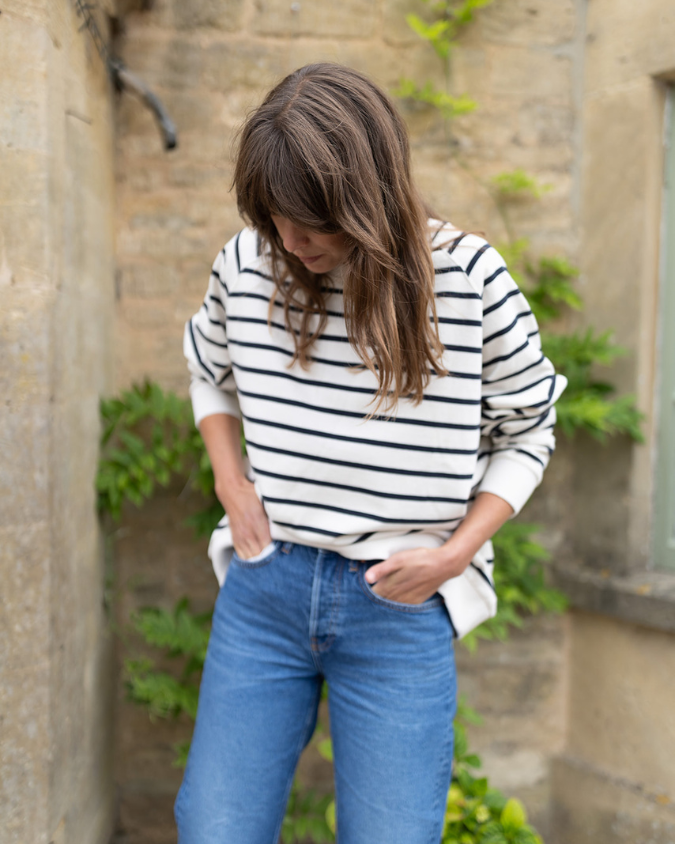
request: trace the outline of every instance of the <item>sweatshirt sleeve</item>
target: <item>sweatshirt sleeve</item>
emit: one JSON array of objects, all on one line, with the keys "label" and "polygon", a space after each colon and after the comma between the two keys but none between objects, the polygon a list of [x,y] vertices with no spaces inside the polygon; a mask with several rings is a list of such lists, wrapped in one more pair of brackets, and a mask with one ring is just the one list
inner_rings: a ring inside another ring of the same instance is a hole
[{"label": "sweatshirt sleeve", "polygon": [[232,248],[231,242],[217,256],[212,267],[206,294],[200,309],[185,325],[183,348],[191,378],[190,393],[196,426],[208,415],[223,413],[240,418],[241,414],[229,352],[226,331],[226,314],[228,291],[227,275],[228,271],[228,249]]},{"label": "sweatshirt sleeve", "polygon": [[555,373],[552,363],[543,355],[537,323],[525,297],[509,273],[501,256],[491,246],[482,254],[483,290],[483,345],[481,430],[483,455],[487,454],[488,465],[476,492],[490,492],[506,500],[518,514],[540,481],[556,444],[553,430],[556,420],[555,403],[567,384],[566,378]]}]

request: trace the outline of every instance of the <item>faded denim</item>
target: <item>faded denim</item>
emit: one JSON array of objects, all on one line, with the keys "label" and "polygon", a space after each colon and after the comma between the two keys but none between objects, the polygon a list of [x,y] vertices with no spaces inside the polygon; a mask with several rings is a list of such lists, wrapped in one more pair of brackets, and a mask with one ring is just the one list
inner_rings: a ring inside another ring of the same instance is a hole
[{"label": "faded denim", "polygon": [[375,594],[363,576],[371,561],[351,561],[334,552],[275,540],[266,556],[246,562],[235,555],[217,599],[202,682],[196,725],[184,778],[175,806],[180,844],[276,844],[299,755],[313,733],[323,677],[328,683],[331,733],[333,741],[338,835],[339,844],[439,844],[451,772],[456,689],[452,626],[442,598],[437,594],[419,606],[392,602]]}]

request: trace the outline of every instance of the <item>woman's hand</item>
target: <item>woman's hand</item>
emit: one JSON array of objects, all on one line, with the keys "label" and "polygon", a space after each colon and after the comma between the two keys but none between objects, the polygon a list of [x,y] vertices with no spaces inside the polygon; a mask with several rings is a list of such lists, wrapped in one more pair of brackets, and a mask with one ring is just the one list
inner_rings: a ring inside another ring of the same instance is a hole
[{"label": "woman's hand", "polygon": [[216,494],[228,515],[235,551],[243,560],[259,554],[271,540],[268,518],[251,482],[246,476],[241,450],[240,431],[240,420],[228,414],[216,413],[202,418],[199,428],[213,468]]},{"label": "woman's hand", "polygon": [[365,575],[367,582],[373,584],[373,591],[390,600],[414,604],[423,602],[433,595],[442,583],[463,573],[479,549],[514,512],[512,506],[499,496],[488,492],[477,494],[475,502],[460,525],[445,544],[435,549],[417,548],[395,553],[389,558],[370,567]]},{"label": "woman's hand", "polygon": [[247,559],[260,553],[271,541],[268,517],[255,491],[254,484],[243,476],[234,489],[230,487],[224,490],[216,488],[216,492],[228,515],[234,548],[238,556],[243,559]]},{"label": "woman's hand", "polygon": [[372,585],[374,593],[393,601],[412,604],[423,603],[435,593],[443,582],[462,573],[471,560],[453,556],[447,544],[436,549],[418,548],[397,552],[386,560],[370,567],[365,574],[366,581]]}]

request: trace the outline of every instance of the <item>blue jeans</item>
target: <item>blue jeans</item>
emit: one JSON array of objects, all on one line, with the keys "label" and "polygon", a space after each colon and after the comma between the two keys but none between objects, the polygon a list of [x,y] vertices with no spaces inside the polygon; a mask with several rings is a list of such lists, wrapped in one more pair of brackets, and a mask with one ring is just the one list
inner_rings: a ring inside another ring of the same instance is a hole
[{"label": "blue jeans", "polygon": [[201,687],[196,725],[184,777],[175,808],[180,844],[277,844],[297,761],[314,730],[323,677],[328,683],[330,724],[333,743],[338,842],[342,844],[439,844],[451,774],[456,688],[452,624],[438,593],[420,605],[393,602],[376,595],[363,576],[371,561],[351,561],[334,552],[278,541],[264,559],[249,563],[235,555],[217,599]]}]

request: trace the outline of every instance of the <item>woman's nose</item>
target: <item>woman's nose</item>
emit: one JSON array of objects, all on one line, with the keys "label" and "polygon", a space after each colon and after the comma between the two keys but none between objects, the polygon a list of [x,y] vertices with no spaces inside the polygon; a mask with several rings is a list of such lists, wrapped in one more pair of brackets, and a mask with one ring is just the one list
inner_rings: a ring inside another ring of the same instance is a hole
[{"label": "woman's nose", "polygon": [[289,225],[284,231],[282,235],[282,239],[284,247],[287,251],[292,253],[308,244],[309,240],[307,235],[303,230],[292,225]]}]

